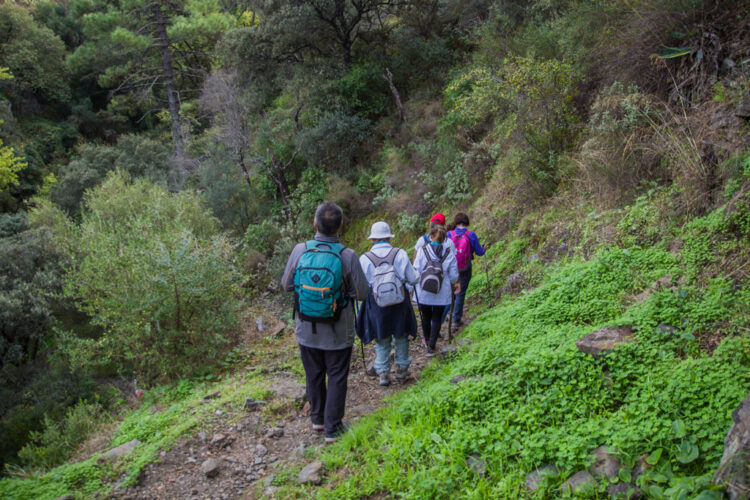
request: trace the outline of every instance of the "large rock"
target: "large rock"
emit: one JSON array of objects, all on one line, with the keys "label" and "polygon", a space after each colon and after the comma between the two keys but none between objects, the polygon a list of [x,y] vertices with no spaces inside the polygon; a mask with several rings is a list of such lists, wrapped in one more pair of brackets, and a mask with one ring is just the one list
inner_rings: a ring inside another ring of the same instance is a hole
[{"label": "large rock", "polygon": [[555,476],[560,473],[559,469],[553,465],[543,465],[530,473],[526,476],[525,483],[526,488],[531,492],[535,492],[539,489],[544,478],[548,476]]},{"label": "large rock", "polygon": [[632,342],[636,339],[631,325],[617,327],[605,327],[599,330],[593,332],[578,340],[576,345],[580,351],[591,355],[595,358],[598,358],[617,348],[618,346]]},{"label": "large rock", "polygon": [[725,439],[725,446],[723,455],[715,476],[715,483],[727,485],[727,495],[732,500],[748,498],[750,490],[750,446],[750,394],[740,404],[738,408],[732,413],[733,423]]},{"label": "large rock", "polygon": [[319,485],[322,481],[323,464],[319,461],[314,461],[303,468],[300,472],[298,476],[298,480],[299,484],[312,484]]},{"label": "large rock", "polygon": [[297,381],[292,374],[284,373],[280,373],[273,381],[269,388],[276,396],[282,399],[290,400],[298,404],[302,405],[307,401],[305,385]]},{"label": "large rock", "polygon": [[205,476],[211,478],[216,476],[219,472],[221,465],[219,461],[213,458],[206,459],[201,465],[201,470]]},{"label": "large rock", "polygon": [[112,460],[125,456],[131,453],[141,442],[136,439],[134,439],[117,447],[109,450],[100,456],[99,461]]},{"label": "large rock", "polygon": [[618,458],[614,454],[610,452],[606,446],[601,446],[593,451],[592,454],[594,457],[594,463],[589,468],[589,472],[595,477],[606,477],[607,479],[611,479],[617,477],[621,464]]},{"label": "large rock", "polygon": [[589,472],[584,470],[575,474],[563,483],[560,488],[563,493],[570,494],[584,493],[587,490],[594,490],[596,486],[595,478]]}]

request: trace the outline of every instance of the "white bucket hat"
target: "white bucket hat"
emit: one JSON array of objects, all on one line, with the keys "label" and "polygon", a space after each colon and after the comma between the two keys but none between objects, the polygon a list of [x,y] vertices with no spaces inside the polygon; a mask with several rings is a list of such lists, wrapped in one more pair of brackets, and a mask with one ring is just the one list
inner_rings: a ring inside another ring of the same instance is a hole
[{"label": "white bucket hat", "polygon": [[395,236],[391,232],[389,225],[383,221],[379,221],[374,223],[371,227],[370,235],[366,238],[371,240],[375,239],[379,240],[383,239],[392,238]]}]

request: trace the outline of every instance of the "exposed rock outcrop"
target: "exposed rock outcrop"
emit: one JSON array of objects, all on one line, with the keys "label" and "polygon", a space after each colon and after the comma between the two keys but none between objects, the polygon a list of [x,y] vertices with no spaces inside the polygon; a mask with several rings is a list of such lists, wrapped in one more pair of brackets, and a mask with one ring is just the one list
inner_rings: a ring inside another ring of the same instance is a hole
[{"label": "exposed rock outcrop", "polygon": [[635,337],[631,325],[616,327],[606,327],[595,331],[578,340],[576,345],[580,351],[589,354],[595,358],[598,358],[610,352],[620,346],[634,341]]},{"label": "exposed rock outcrop", "polygon": [[750,495],[750,448],[750,394],[740,404],[738,408],[732,413],[733,423],[725,439],[725,446],[722,459],[715,475],[715,483],[727,485],[727,494],[730,500],[747,499]]}]

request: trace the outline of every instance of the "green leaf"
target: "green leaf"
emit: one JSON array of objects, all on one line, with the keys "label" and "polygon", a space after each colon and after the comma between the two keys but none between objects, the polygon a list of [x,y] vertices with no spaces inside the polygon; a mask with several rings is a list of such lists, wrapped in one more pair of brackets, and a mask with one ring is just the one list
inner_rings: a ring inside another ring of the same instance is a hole
[{"label": "green leaf", "polygon": [[623,482],[630,482],[632,477],[631,470],[626,468],[623,468],[619,469],[618,474],[619,479]]},{"label": "green leaf", "polygon": [[657,51],[656,55],[664,59],[668,59],[681,57],[689,54],[696,48],[693,46],[686,47],[665,47]]},{"label": "green leaf", "polygon": [[659,461],[661,457],[663,450],[664,449],[659,448],[650,453],[649,455],[646,459],[646,463],[650,465],[656,465]]},{"label": "green leaf", "polygon": [[687,429],[685,423],[679,419],[672,422],[672,428],[675,434],[676,438],[680,439],[685,437],[687,433]]},{"label": "green leaf", "polygon": [[680,463],[687,464],[695,460],[699,455],[699,450],[697,446],[691,442],[687,440],[683,440],[680,445],[677,449],[675,453],[675,457]]}]

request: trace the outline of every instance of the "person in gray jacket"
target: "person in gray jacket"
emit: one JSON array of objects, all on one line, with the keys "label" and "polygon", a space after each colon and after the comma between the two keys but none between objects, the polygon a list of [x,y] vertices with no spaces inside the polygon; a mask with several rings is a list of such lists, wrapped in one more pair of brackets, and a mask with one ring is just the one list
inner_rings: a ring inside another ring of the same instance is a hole
[{"label": "person in gray jacket", "polygon": [[[306,391],[310,406],[310,414],[313,432],[325,432],[325,443],[335,442],[348,427],[342,420],[344,416],[348,374],[355,332],[354,317],[354,301],[364,299],[369,292],[369,284],[362,270],[358,256],[352,249],[344,248],[341,252],[342,288],[341,293],[348,301],[335,322],[327,323],[304,321],[297,313],[295,332],[306,376]],[[326,243],[339,243],[338,234],[343,222],[343,210],[333,202],[325,201],[317,208],[314,219],[315,241]],[[287,291],[295,291],[295,274],[299,262],[307,247],[304,242],[295,246],[288,260],[281,282],[283,289]]]}]

